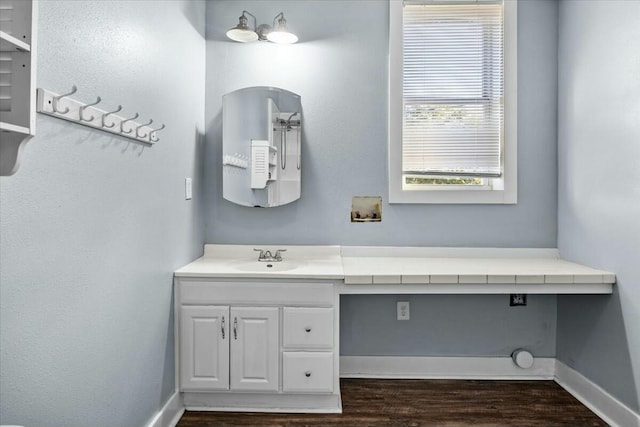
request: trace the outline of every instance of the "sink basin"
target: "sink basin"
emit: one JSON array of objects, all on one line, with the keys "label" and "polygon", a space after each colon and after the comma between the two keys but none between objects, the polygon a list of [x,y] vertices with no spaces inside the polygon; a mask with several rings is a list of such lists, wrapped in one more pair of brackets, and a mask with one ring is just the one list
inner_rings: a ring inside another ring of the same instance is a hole
[{"label": "sink basin", "polygon": [[302,267],[305,263],[298,261],[286,260],[279,262],[270,262],[248,261],[239,261],[230,263],[230,266],[240,271],[247,272],[256,272],[260,273],[277,272],[290,271]]}]

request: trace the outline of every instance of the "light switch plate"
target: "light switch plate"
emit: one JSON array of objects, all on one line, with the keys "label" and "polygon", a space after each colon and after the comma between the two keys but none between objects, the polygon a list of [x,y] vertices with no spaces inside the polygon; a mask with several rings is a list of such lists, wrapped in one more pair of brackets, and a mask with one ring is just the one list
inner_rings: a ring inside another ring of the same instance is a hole
[{"label": "light switch plate", "polygon": [[193,195],[192,192],[192,178],[188,177],[186,178],[185,179],[185,200],[191,200]]}]

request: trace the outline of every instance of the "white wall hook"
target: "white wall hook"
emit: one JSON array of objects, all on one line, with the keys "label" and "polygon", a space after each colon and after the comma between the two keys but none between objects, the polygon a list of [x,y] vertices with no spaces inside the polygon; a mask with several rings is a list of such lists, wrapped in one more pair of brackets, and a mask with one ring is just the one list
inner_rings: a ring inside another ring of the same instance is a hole
[{"label": "white wall hook", "polygon": [[115,127],[115,121],[112,121],[111,125],[107,125],[105,122],[105,118],[110,115],[114,114],[122,110],[122,106],[118,105],[117,109],[106,113],[101,116],[101,124],[103,128],[111,128]]},{"label": "white wall hook", "polygon": [[65,94],[57,96],[52,99],[52,106],[54,111],[59,114],[66,114],[70,111],[69,107],[66,107],[65,110],[58,109],[60,100],[71,95],[72,95],[77,92],[77,88],[74,84],[71,91]]},{"label": "white wall hook", "polygon": [[165,128],[165,124],[162,124],[160,128],[154,129],[152,129],[149,133],[150,140],[154,141],[158,141],[157,132],[164,129]]},{"label": "white wall hook", "polygon": [[137,112],[134,116],[128,119],[121,121],[120,127],[120,131],[121,133],[130,134],[132,133],[134,128],[132,127],[127,131],[125,131],[123,127],[125,123],[130,122],[134,120],[139,117],[139,114]]},{"label": "white wall hook", "polygon": [[152,124],[154,120],[150,119],[149,122],[143,125],[139,125],[135,128],[136,136],[139,138],[144,138],[148,137],[148,133],[145,135],[140,135],[138,130],[144,126],[148,126]]},{"label": "white wall hook", "polygon": [[86,121],[89,122],[93,121],[95,117],[92,114],[91,117],[87,119],[84,118],[84,111],[89,107],[95,106],[96,105],[101,102],[101,98],[99,95],[94,103],[88,104],[85,105],[79,108],[79,116],[80,120]]}]

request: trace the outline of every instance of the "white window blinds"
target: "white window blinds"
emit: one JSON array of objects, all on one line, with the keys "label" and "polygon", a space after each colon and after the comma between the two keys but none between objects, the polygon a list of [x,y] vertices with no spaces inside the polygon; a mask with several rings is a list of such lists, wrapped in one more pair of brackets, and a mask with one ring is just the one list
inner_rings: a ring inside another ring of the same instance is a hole
[{"label": "white window blinds", "polygon": [[503,103],[503,2],[480,0],[476,1],[404,2],[403,11],[403,109],[402,168],[404,175],[432,175],[494,177],[502,176],[501,153],[504,120]]}]

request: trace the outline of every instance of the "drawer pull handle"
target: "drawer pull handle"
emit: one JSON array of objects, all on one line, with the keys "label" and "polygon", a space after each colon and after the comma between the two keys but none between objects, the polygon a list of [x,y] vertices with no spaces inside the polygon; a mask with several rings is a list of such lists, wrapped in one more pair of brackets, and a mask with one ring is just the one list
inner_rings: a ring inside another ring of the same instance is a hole
[{"label": "drawer pull handle", "polygon": [[311,371],[307,371],[306,370],[305,375],[307,378],[311,377]]},{"label": "drawer pull handle", "polygon": [[224,341],[225,337],[225,318],[226,317],[222,316],[221,329],[222,338]]},{"label": "drawer pull handle", "polygon": [[308,333],[311,332],[311,327],[305,327],[305,331]]}]

